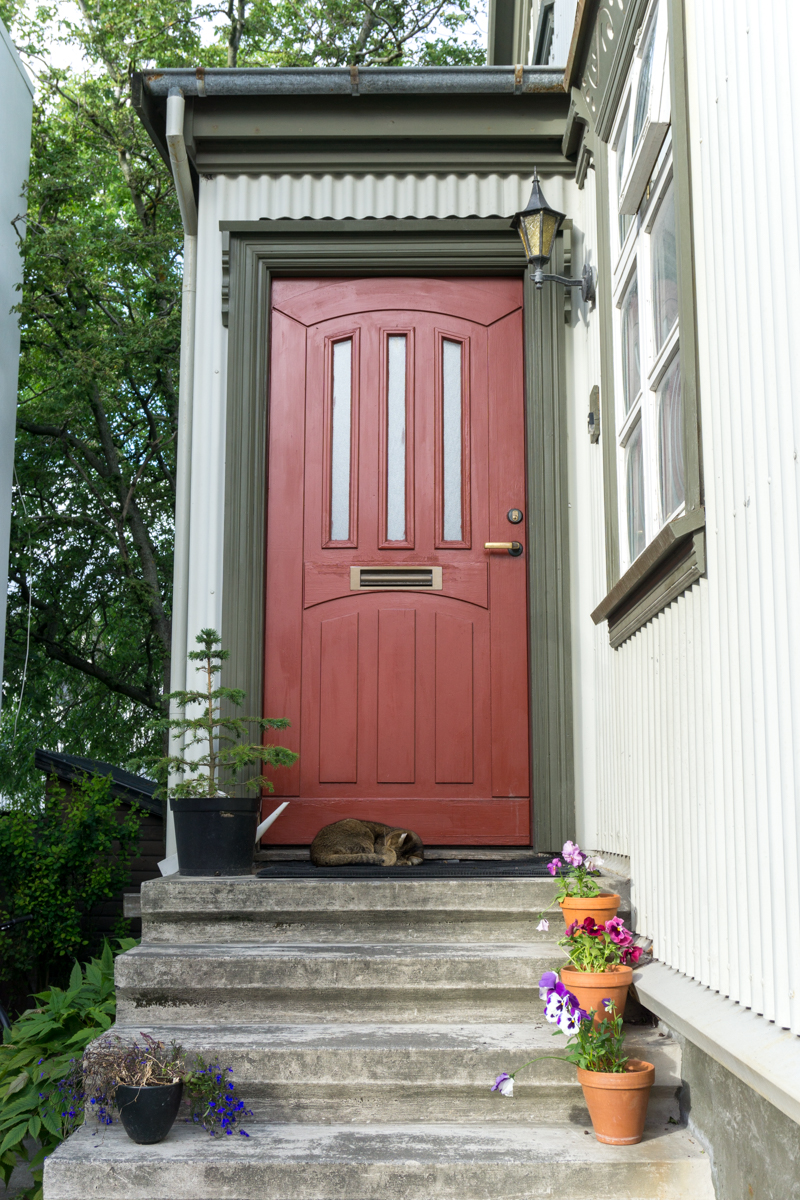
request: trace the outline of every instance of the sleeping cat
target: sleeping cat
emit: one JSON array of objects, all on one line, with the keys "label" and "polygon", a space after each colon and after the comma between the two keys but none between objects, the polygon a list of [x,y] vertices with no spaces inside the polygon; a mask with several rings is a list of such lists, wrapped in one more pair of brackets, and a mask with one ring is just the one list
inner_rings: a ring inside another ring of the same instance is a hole
[{"label": "sleeping cat", "polygon": [[344,819],[324,827],[316,835],[311,846],[311,860],[317,866],[339,866],[363,863],[388,866],[397,865],[415,866],[423,863],[423,842],[416,833],[374,822],[354,819]]}]

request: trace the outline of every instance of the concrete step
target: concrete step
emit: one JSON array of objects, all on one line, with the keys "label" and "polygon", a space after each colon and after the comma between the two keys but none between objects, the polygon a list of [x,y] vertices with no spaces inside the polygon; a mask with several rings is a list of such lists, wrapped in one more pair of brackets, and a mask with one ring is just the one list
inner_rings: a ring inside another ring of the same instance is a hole
[{"label": "concrete step", "polygon": [[[329,1025],[155,1026],[116,1026],[116,1032],[127,1040],[142,1032],[231,1066],[242,1096],[259,1121],[330,1123],[482,1122],[590,1124],[573,1065],[550,1057],[529,1067],[516,1079],[514,1096],[510,1101],[489,1090],[500,1070],[513,1071],[533,1056],[563,1054],[565,1038],[552,1035],[552,1027],[529,1024],[434,1025],[360,1024]],[[679,1044],[654,1028],[628,1027],[626,1045],[629,1056],[643,1058],[657,1066],[648,1117],[651,1127],[664,1126],[679,1117],[676,1096],[681,1080]]]},{"label": "concrete step", "polygon": [[[143,883],[141,895],[143,942],[150,943],[271,941],[275,942],[376,941],[537,941],[560,936],[565,924],[559,908],[552,906],[556,888],[552,879],[397,880],[264,880],[253,877],[218,879],[191,879],[174,876]],[[551,923],[550,933],[538,933],[536,928],[542,911]],[[598,881],[609,890],[620,890],[610,878]],[[628,915],[629,903],[624,897],[621,915]]]},{"label": "concrete step", "polygon": [[136,1146],[117,1124],[100,1133],[85,1125],[47,1159],[44,1176],[44,1200],[82,1200],[94,1196],[109,1200],[295,1200],[497,1200],[553,1200],[714,1200],[708,1160],[686,1130],[677,1127],[649,1132],[638,1146],[612,1147],[599,1144],[587,1129],[569,1125],[488,1127],[484,1125],[392,1125],[386,1126],[279,1124],[250,1126],[250,1137],[210,1138],[194,1127],[179,1123],[161,1144]]},{"label": "concrete step", "polygon": [[140,945],[116,959],[117,1020],[131,1026],[145,1019],[162,1024],[250,1023],[261,1020],[298,1023],[371,1021],[416,1022],[538,1021],[542,1017],[537,985],[543,971],[557,968],[567,960],[555,942],[521,943],[343,943],[279,945],[247,942],[227,944]]}]

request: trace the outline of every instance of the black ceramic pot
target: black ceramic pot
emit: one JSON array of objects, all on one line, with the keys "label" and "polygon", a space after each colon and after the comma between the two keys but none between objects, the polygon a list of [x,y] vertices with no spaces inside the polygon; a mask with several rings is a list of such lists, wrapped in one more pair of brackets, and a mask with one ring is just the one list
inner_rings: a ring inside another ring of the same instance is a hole
[{"label": "black ceramic pot", "polygon": [[174,815],[179,871],[181,876],[247,875],[251,874],[255,845],[255,838],[261,807],[261,798],[258,794],[241,797],[197,797],[170,799],[170,805]]},{"label": "black ceramic pot", "polygon": [[167,1135],[176,1119],[183,1092],[183,1081],[167,1085],[138,1087],[123,1085],[117,1086],[115,1101],[125,1131],[132,1140],[140,1144],[152,1144],[162,1141]]}]

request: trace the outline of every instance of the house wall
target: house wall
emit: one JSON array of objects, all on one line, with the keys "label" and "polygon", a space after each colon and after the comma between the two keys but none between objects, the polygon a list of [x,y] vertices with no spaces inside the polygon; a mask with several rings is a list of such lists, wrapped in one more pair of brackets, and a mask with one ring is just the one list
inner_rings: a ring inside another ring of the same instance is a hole
[{"label": "house wall", "polygon": [[21,193],[28,174],[33,93],[33,88],[4,26],[0,21],[0,159],[4,167],[0,176],[0,678],[3,664],[9,542],[20,338],[17,314],[10,311],[20,298],[16,288],[22,277],[22,266],[17,247],[17,235],[10,221],[26,210],[26,202]]},{"label": "house wall", "polygon": [[[653,939],[656,958],[795,1033],[800,1033],[800,906],[797,801],[800,788],[800,628],[796,619],[800,585],[798,455],[800,451],[800,342],[794,332],[800,320],[798,222],[800,99],[793,85],[790,54],[800,32],[800,11],[787,0],[764,6],[749,0],[686,3],[690,139],[708,574],[614,652],[605,625],[594,628],[588,614],[606,593],[601,453],[584,432],[589,388],[599,380],[597,315],[589,318],[589,330],[575,317],[568,346],[571,381],[572,556],[576,745],[580,838],[592,849],[629,856],[636,928]],[[594,172],[590,171],[584,191],[566,201],[593,259]]]}]

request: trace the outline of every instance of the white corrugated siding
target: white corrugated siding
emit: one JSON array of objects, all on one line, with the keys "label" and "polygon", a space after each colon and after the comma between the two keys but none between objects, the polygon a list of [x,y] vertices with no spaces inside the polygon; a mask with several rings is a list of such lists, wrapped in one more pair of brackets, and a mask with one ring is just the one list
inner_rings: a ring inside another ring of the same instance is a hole
[{"label": "white corrugated siding", "polygon": [[[800,6],[790,0],[706,0],[687,4],[701,400],[707,519],[708,575],[618,650],[608,648],[606,629],[587,630],[586,615],[605,590],[596,552],[574,558],[580,665],[576,709],[583,723],[577,754],[593,756],[584,768],[583,829],[587,844],[630,855],[638,929],[653,937],[658,959],[800,1034],[800,858],[798,818],[800,783],[800,317],[798,225],[800,104],[790,58],[800,40]],[[581,471],[581,463],[593,450],[571,450],[577,467],[575,525],[587,522],[602,547],[596,511],[603,506],[599,475]],[[596,377],[590,354],[575,338],[579,438],[584,437],[585,398]]]}]

